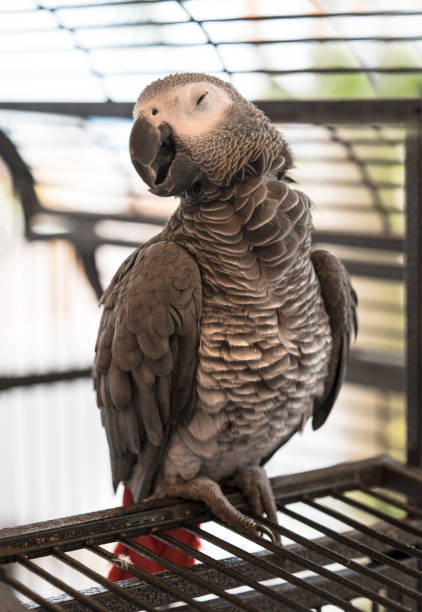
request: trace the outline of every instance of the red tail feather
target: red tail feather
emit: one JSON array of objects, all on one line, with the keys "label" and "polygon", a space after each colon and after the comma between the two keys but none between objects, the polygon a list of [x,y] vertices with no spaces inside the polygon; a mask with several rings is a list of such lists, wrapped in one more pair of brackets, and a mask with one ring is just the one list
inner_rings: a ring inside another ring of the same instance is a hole
[{"label": "red tail feather", "polygon": [[[194,565],[194,559],[186,554],[170,546],[151,536],[147,535],[134,539],[139,543],[167,559],[181,566],[185,567]],[[157,573],[165,570],[165,568],[128,548],[119,542],[114,550],[114,554],[120,556],[122,559],[129,558],[134,565],[149,573]],[[197,537],[183,529],[177,529],[166,532],[171,536],[188,545],[195,549],[199,549],[200,541]],[[135,577],[126,570],[117,566],[113,566],[109,571],[108,579],[112,581],[117,581]],[[123,505],[128,505],[133,503],[133,498],[130,490],[126,488],[124,492],[123,501]]]}]

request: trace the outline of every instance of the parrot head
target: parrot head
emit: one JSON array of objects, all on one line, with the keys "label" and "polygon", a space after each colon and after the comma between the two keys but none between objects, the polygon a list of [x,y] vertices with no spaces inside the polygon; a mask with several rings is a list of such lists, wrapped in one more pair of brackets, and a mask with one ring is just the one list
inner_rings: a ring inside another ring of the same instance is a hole
[{"label": "parrot head", "polygon": [[256,106],[246,100],[230,84],[215,77],[199,73],[181,73],[168,76],[152,83],[143,90],[134,107],[134,122],[130,136],[130,154],[133,165],[152,193],[162,196],[182,195],[195,185],[209,183],[221,187],[229,184],[242,169],[248,167],[254,173],[254,163],[261,159],[256,174],[262,166],[262,154],[269,162],[284,146],[284,156],[291,160],[286,143],[279,132]]}]

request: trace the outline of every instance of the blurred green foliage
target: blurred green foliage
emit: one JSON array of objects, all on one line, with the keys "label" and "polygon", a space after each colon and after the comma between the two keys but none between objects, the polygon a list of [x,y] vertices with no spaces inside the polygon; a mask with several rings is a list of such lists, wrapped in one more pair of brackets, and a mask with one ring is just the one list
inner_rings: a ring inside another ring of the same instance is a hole
[{"label": "blurred green foliage", "polygon": [[[311,66],[318,68],[338,67],[345,68],[362,68],[362,72],[358,73],[330,74],[313,74],[305,86],[301,85],[300,97],[309,98],[360,98],[383,97],[420,97],[422,90],[422,73],[364,73],[365,67],[398,68],[403,67],[418,68],[422,70],[422,58],[415,46],[410,43],[391,43],[378,45],[373,58],[367,59],[354,54],[351,47],[344,43],[312,44],[310,54]],[[290,75],[270,78],[267,95],[272,98],[285,98],[298,97],[295,82]]]}]

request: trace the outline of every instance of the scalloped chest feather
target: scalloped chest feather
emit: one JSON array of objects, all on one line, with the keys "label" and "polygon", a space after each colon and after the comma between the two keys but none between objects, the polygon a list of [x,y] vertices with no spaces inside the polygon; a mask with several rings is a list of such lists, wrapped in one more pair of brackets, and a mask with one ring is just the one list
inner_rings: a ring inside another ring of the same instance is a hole
[{"label": "scalloped chest feather", "polygon": [[303,425],[312,413],[314,399],[323,393],[331,347],[331,334],[318,283],[310,258],[311,204],[304,194],[292,190],[283,182],[252,178],[239,185],[223,199],[180,210],[183,217],[175,232],[175,238],[193,255],[199,266],[203,285],[203,312],[201,322],[197,391],[198,403],[189,426],[179,426],[171,442],[163,474],[168,483],[190,478],[198,474],[210,475],[217,480],[230,476],[239,468],[260,463]]}]

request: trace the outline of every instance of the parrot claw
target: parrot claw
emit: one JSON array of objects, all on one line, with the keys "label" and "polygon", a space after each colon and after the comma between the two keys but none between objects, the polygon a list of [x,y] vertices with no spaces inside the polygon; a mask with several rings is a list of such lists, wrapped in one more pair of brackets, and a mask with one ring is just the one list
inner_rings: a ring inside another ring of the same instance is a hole
[{"label": "parrot claw", "polygon": [[[266,515],[268,520],[276,525],[278,524],[277,513],[277,509],[270,483],[267,475],[264,469],[259,466],[253,466],[239,470],[231,480],[234,485],[240,488],[244,496],[255,515],[260,516]],[[281,538],[278,533],[265,525],[261,523],[257,523],[258,527],[262,534],[267,535],[274,544],[281,544]]]},{"label": "parrot claw", "polygon": [[261,538],[263,535],[267,535],[273,544],[282,546],[281,538],[280,535],[268,527],[264,525],[259,523],[259,524],[258,528],[261,533]]},{"label": "parrot claw", "polygon": [[[169,486],[143,500],[145,502],[172,497],[195,501],[201,501],[206,504],[213,514],[223,522],[238,531],[246,531],[252,535],[260,537],[267,535],[274,544],[280,544],[281,540],[279,535],[269,527],[243,514],[232,505],[221,490],[219,484],[207,477],[200,476],[189,481]],[[277,522],[275,504],[270,487],[272,501],[272,505],[268,506],[268,501],[265,497],[264,506],[268,519]],[[251,507],[255,512],[255,506]],[[268,488],[270,486],[267,478]]]}]

